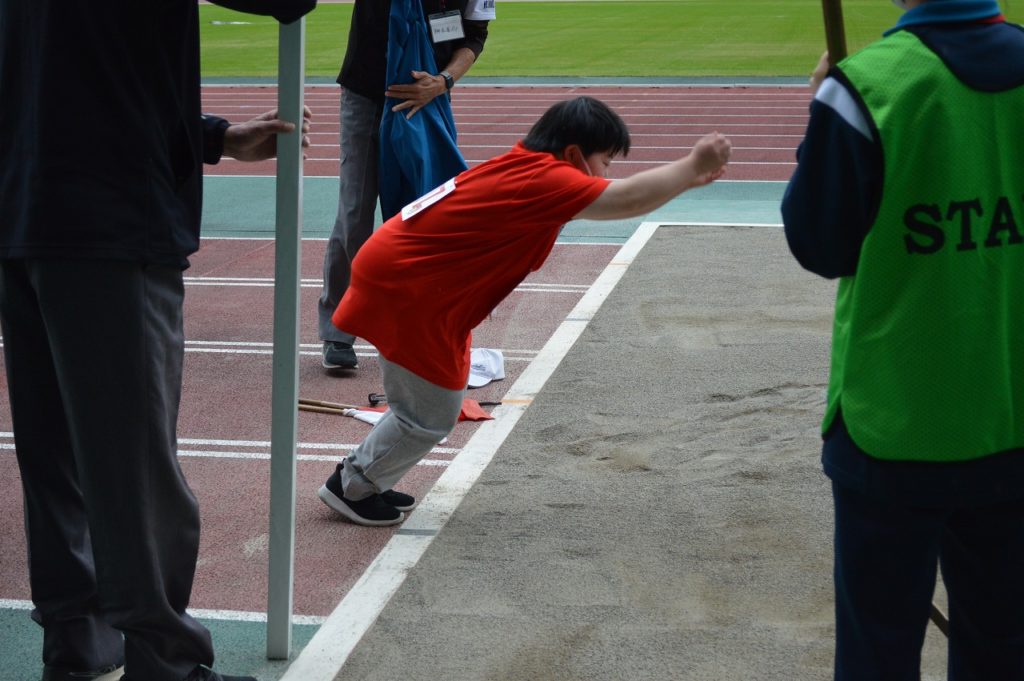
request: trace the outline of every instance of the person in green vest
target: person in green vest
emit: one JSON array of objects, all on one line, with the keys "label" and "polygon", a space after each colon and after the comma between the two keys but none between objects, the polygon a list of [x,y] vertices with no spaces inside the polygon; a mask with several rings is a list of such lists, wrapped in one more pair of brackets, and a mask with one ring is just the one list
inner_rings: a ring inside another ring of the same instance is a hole
[{"label": "person in green vest", "polygon": [[949,598],[949,680],[1024,680],[1024,135],[1024,28],[1006,22],[996,0],[903,0],[900,22],[881,39],[829,69],[823,62],[811,77],[815,92],[806,135],[782,203],[785,232],[792,253],[804,268],[825,277],[838,279],[822,461],[832,485],[835,515],[836,680],[919,680],[921,653],[939,567]]}]

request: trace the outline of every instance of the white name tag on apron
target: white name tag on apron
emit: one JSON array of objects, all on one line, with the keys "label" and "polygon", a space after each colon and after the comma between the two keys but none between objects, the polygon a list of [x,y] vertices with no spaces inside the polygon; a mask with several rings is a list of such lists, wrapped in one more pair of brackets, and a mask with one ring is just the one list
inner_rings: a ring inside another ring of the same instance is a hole
[{"label": "white name tag on apron", "polygon": [[452,178],[442,185],[432,190],[426,194],[403,208],[401,213],[403,221],[409,219],[454,191],[456,186],[455,178]]},{"label": "white name tag on apron", "polygon": [[428,17],[432,36],[433,43],[443,42],[465,38],[462,22],[462,17],[458,9],[446,12],[433,14]]}]

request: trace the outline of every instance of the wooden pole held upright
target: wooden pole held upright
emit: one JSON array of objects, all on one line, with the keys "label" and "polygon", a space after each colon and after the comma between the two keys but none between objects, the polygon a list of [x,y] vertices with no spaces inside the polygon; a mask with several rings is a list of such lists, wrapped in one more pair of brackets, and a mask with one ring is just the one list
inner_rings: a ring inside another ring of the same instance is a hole
[{"label": "wooden pole held upright", "polygon": [[829,59],[830,65],[834,65],[847,56],[847,52],[841,0],[822,0],[822,4],[827,48],[829,53]]}]

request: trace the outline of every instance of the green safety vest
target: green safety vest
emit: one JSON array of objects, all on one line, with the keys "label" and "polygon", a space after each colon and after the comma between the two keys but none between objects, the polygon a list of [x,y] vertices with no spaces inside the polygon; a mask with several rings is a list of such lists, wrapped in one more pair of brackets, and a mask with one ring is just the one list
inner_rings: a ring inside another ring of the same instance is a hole
[{"label": "green safety vest", "polygon": [[913,34],[900,30],[839,64],[867,107],[881,143],[885,178],[879,212],[863,243],[855,275],[840,279],[836,301],[828,403],[822,430],[827,431],[840,409],[853,442],[872,457],[891,460],[952,461],[973,459],[1024,446],[1024,133],[1024,87],[1001,93],[978,92],[967,87]]}]

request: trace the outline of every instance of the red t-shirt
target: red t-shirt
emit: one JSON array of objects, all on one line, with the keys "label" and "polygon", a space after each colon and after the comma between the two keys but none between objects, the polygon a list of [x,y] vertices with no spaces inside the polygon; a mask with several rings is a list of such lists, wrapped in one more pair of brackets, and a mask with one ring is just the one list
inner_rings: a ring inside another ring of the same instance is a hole
[{"label": "red t-shirt", "polygon": [[403,219],[402,212],[384,223],[362,247],[353,262],[351,283],[332,318],[337,327],[372,342],[384,357],[431,382],[454,391],[466,387],[472,331],[530,272],[538,269],[548,256],[563,225],[602,194],[610,181],[590,176],[547,153],[532,152],[517,144],[511,151],[456,176],[454,189],[431,205]]}]

